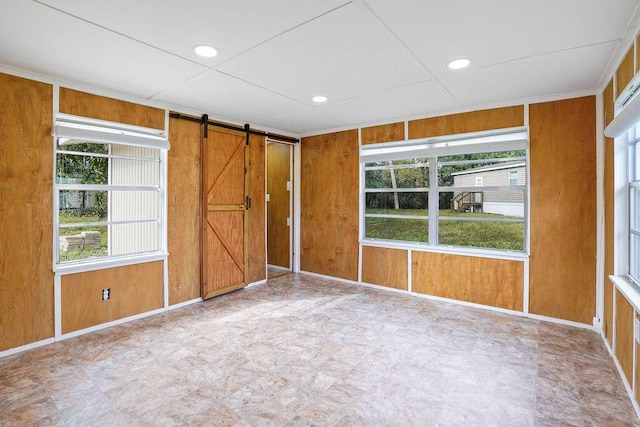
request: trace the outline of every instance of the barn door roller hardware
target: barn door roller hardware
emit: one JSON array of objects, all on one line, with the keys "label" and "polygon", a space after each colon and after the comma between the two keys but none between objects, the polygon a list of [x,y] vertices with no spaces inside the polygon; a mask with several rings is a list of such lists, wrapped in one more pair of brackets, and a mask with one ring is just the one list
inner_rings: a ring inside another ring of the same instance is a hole
[{"label": "barn door roller hardware", "polygon": [[[206,123],[210,126],[218,127],[226,129],[238,131],[246,133],[248,124],[242,126],[225,123],[214,121],[209,119],[207,114],[205,114],[201,117],[196,117],[175,112],[171,112],[169,117],[184,120],[201,123]],[[301,141],[297,138],[277,134],[254,130],[249,128],[248,134],[269,137],[283,142],[296,143]],[[208,133],[207,127],[205,125],[205,137],[207,137]]]}]

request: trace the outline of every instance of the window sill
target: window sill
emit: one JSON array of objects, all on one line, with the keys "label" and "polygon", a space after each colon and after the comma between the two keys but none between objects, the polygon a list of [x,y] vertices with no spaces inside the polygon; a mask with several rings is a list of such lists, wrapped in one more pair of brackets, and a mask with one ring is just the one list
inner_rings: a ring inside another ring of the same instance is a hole
[{"label": "window sill", "polygon": [[361,245],[367,246],[396,249],[400,249],[427,252],[467,256],[472,256],[486,258],[512,260],[523,261],[529,258],[528,254],[524,252],[471,248],[466,248],[440,245],[434,246],[419,243],[399,242],[380,240],[364,239],[359,241]]},{"label": "window sill", "polygon": [[618,276],[610,275],[609,278],[613,283],[614,285],[625,297],[632,305],[636,310],[640,310],[640,287],[624,276]]},{"label": "window sill", "polygon": [[72,274],[98,270],[125,266],[145,263],[163,260],[167,259],[169,253],[163,252],[157,252],[157,253],[123,257],[98,260],[60,264],[54,265],[53,271],[58,275]]}]

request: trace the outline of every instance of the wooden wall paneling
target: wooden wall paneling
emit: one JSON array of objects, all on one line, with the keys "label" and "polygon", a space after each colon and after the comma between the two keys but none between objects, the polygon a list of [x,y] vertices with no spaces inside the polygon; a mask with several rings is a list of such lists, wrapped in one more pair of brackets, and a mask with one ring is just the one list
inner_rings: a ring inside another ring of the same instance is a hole
[{"label": "wooden wall paneling", "polygon": [[425,252],[412,251],[412,288],[413,292],[436,296],[463,301],[473,302],[472,288],[471,281],[467,280],[472,274],[469,261],[471,260],[468,256],[460,259],[456,256]]},{"label": "wooden wall paneling", "polygon": [[530,213],[531,254],[530,259],[530,309],[532,313],[591,325],[595,312],[596,204],[595,96],[530,105]]},{"label": "wooden wall paneling", "polygon": [[603,92],[603,98],[604,120],[604,128],[611,123],[615,116],[615,107],[614,86],[614,82],[612,78]]},{"label": "wooden wall paneling", "polygon": [[301,150],[302,154],[301,175],[301,270],[356,281],[358,276],[358,254],[359,250],[358,237],[359,151],[357,130],[346,131],[303,138]]},{"label": "wooden wall paneling", "polygon": [[635,59],[634,48],[633,44],[632,44],[618,68],[616,72],[616,98],[620,95],[627,85],[632,79],[635,73],[634,63]]},{"label": "wooden wall paneling", "polygon": [[[604,292],[604,303],[603,332],[610,345],[612,345],[613,333],[613,285],[608,276],[613,275],[614,257],[614,217],[615,213],[614,200],[615,193],[614,180],[614,140],[609,138],[604,138],[604,178],[603,182],[604,190]],[[613,78],[607,86],[603,93],[604,115],[604,124],[605,128],[613,119],[615,110],[614,104],[613,83]]]},{"label": "wooden wall paneling", "polygon": [[61,87],[59,95],[60,100],[59,111],[63,113],[109,121],[157,129],[165,129],[165,110],[92,94]]},{"label": "wooden wall paneling", "polygon": [[200,242],[200,231],[201,211],[200,207],[201,193],[201,154],[200,150],[201,138],[201,124],[179,119],[171,118],[169,125],[169,140],[171,144],[171,148],[168,153],[168,186],[167,190],[168,206],[168,242],[169,304],[172,305],[198,298],[200,294],[201,273]]},{"label": "wooden wall paneling", "polygon": [[248,221],[248,270],[246,279],[247,283],[251,283],[266,280],[266,214],[265,173],[265,146],[266,142],[264,136],[251,135],[249,149],[250,153],[248,169],[249,191],[249,196],[252,200],[252,206],[247,213]]},{"label": "wooden wall paneling", "polygon": [[524,263],[520,261],[503,260],[468,256],[412,251],[412,288],[414,292],[518,311],[522,311],[523,307],[524,275]]},{"label": "wooden wall paneling", "polygon": [[[162,308],[164,303],[163,291],[163,261],[152,262],[61,276],[62,333],[65,334],[135,315]],[[110,288],[110,299],[102,302],[102,292],[103,288]]]},{"label": "wooden wall paneling", "polygon": [[53,225],[52,220],[53,203],[52,198],[52,116],[53,90],[51,85],[0,73],[0,351],[51,338],[54,334],[54,301],[53,288],[54,278],[51,266]]},{"label": "wooden wall paneling", "polygon": [[464,113],[442,116],[409,121],[409,139],[432,137],[504,128],[524,126],[524,105],[513,106],[468,112]]},{"label": "wooden wall paneling", "polygon": [[633,306],[627,300],[620,292],[616,290],[615,300],[616,304],[616,317],[615,321],[616,333],[616,339],[615,354],[629,384],[633,385],[633,353],[634,337],[633,330],[635,315]]},{"label": "wooden wall paneling", "polygon": [[395,249],[366,246],[362,246],[362,282],[403,290],[408,290],[408,251],[401,249]]},{"label": "wooden wall paneling", "polygon": [[398,122],[389,124],[382,125],[363,128],[361,130],[361,143],[362,145],[386,142],[401,141],[405,139],[405,129],[404,122]]}]

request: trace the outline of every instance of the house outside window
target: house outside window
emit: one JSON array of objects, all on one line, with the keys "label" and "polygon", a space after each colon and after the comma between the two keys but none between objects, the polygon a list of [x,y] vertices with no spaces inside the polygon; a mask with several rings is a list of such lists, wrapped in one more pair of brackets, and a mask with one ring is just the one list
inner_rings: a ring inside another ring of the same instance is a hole
[{"label": "house outside window", "polygon": [[364,176],[362,193],[364,241],[370,241],[417,244],[524,252],[526,248],[526,222],[527,196],[526,185],[511,185],[511,170],[526,174],[527,158],[527,134],[524,129],[496,134],[488,133],[455,136],[446,138],[361,146],[361,162]]},{"label": "house outside window", "polygon": [[93,262],[108,259],[118,259],[166,252],[164,240],[164,202],[167,140],[159,131],[134,128],[117,124],[89,121],[64,115],[56,121],[55,144],[56,165],[55,176],[56,209],[55,214],[57,249],[55,263],[59,265]]},{"label": "house outside window", "polygon": [[517,186],[518,184],[518,170],[510,170],[509,173],[509,185],[512,186]]}]

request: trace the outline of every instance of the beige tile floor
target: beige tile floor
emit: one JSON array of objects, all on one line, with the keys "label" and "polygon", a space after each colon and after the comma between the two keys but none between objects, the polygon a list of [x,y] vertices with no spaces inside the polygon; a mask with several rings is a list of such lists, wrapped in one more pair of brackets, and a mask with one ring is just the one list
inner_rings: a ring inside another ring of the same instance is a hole
[{"label": "beige tile floor", "polygon": [[122,426],[126,425],[349,426],[617,426],[638,425],[638,421],[600,336],[593,332],[462,306],[292,274],[222,297],[0,359],[0,420],[2,427],[18,425]]}]

